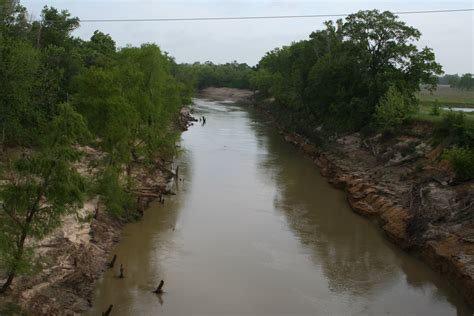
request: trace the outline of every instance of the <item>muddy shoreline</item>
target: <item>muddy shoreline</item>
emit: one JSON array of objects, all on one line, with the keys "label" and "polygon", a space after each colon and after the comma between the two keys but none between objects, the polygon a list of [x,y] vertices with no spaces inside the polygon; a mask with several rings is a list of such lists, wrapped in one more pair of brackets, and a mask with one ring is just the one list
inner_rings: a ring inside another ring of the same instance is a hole
[{"label": "muddy shoreline", "polygon": [[[11,315],[23,314],[32,315],[78,315],[88,310],[92,305],[92,295],[96,282],[110,266],[114,245],[119,242],[122,229],[126,223],[108,213],[104,207],[99,204],[97,197],[90,197],[76,213],[65,217],[61,226],[39,242],[35,243],[35,252],[39,259],[39,266],[36,273],[31,276],[18,277],[14,282],[10,291],[4,296],[0,298],[0,314]],[[153,200],[162,195],[175,194],[168,188],[175,177],[172,164],[158,158],[153,166],[137,163],[134,167],[133,178],[139,183],[136,194],[137,200],[137,208],[136,213],[139,217]],[[76,167],[84,174],[93,176],[94,171],[89,168],[88,163],[97,159],[102,153],[89,147],[80,148],[84,154],[84,160]],[[194,120],[188,108],[182,108],[176,126],[177,130],[185,131]],[[118,271],[121,258],[117,258],[113,269]]]},{"label": "muddy shoreline", "polygon": [[[200,92],[203,97],[223,99],[227,96],[231,96],[233,101],[243,104],[253,104],[256,109],[271,120],[282,136],[312,160],[319,168],[321,174],[334,186],[346,192],[348,202],[354,212],[375,221],[392,242],[413,255],[418,257],[436,271],[446,277],[470,306],[474,308],[474,222],[471,215],[474,211],[474,181],[453,185],[450,181],[453,173],[438,158],[443,148],[435,145],[425,136],[431,133],[430,126],[414,126],[410,132],[411,136],[403,135],[395,139],[383,140],[379,137],[365,139],[358,134],[334,137],[331,146],[318,147],[306,138],[281,126],[271,109],[272,99],[257,105],[252,93],[248,91],[244,92],[234,89],[211,88]],[[407,154],[403,152],[407,147],[415,149]]]}]

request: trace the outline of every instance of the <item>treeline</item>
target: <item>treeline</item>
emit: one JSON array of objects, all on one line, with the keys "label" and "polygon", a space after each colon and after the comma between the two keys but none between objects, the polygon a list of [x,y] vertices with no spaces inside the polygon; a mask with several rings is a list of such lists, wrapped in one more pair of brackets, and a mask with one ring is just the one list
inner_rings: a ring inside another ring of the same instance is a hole
[{"label": "treeline", "polygon": [[181,71],[194,78],[194,84],[197,89],[203,89],[209,87],[226,87],[244,89],[252,89],[251,80],[254,74],[254,70],[251,67],[244,63],[238,63],[235,61],[231,63],[219,64],[214,64],[208,61],[209,62],[201,63],[197,62],[192,64],[180,64]]},{"label": "treeline", "polygon": [[278,107],[282,110],[291,113],[292,126],[307,135],[312,135],[318,126],[345,131],[353,131],[379,125],[390,128],[406,119],[408,113],[417,107],[415,94],[419,89],[421,82],[434,86],[437,82],[437,75],[442,73],[440,64],[436,63],[434,54],[430,48],[417,49],[414,43],[422,34],[416,29],[407,25],[391,13],[374,10],[358,12],[334,23],[330,21],[325,23],[325,29],[311,33],[310,38],[269,52],[262,58],[257,67],[258,71],[254,81],[255,86],[261,94],[274,97]]},{"label": "treeline", "polygon": [[473,90],[474,88],[474,79],[473,75],[469,73],[466,73],[461,76],[457,74],[447,74],[443,76],[438,78],[438,82],[439,84],[450,85],[450,87],[465,90]]},{"label": "treeline", "polygon": [[[136,199],[132,193],[135,184],[132,176],[134,164],[152,162],[156,157],[172,153],[177,134],[174,126],[181,106],[190,101],[192,87],[190,82],[179,79],[177,66],[170,57],[153,44],[117,49],[115,42],[109,35],[96,31],[88,42],[71,36],[71,32],[79,26],[79,19],[71,16],[69,12],[45,6],[39,21],[31,21],[26,9],[14,0],[0,0],[0,144],[1,148],[0,173],[0,277],[7,277],[0,291],[5,293],[15,276],[31,272],[34,267],[34,254],[27,240],[39,239],[58,226],[63,215],[72,212],[80,206],[86,195],[99,195],[101,204],[119,217],[125,218],[131,216],[128,211],[136,209]],[[94,162],[96,172],[91,180],[78,172],[78,163],[87,144],[104,154]]]}]

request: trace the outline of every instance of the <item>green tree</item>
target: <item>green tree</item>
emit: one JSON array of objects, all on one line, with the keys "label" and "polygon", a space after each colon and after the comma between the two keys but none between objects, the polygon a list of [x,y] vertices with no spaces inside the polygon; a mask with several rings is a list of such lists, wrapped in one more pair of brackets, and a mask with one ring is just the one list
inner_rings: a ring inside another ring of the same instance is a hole
[{"label": "green tree", "polygon": [[466,90],[472,90],[474,87],[474,79],[472,75],[473,74],[467,73],[465,74],[463,74],[460,79],[456,86],[461,89]]},{"label": "green tree", "polygon": [[325,22],[326,29],[312,33],[309,39],[276,49],[268,53],[262,58],[257,67],[258,73],[253,79],[259,92],[267,96],[273,96],[280,111],[286,111],[293,128],[307,134],[312,133],[317,125],[323,124],[332,129],[359,130],[374,118],[374,113],[381,99],[392,86],[403,92],[405,103],[415,109],[416,101],[415,94],[419,89],[421,83],[426,83],[434,87],[441,72],[441,66],[436,62],[432,50],[428,48],[418,49],[414,43],[422,36],[419,31],[407,25],[392,13],[371,10],[358,12],[336,22]]},{"label": "green tree", "polygon": [[400,92],[394,87],[390,87],[386,94],[380,99],[379,103],[376,108],[375,115],[375,120],[380,129],[387,131],[395,131],[395,129],[401,126],[407,119],[410,113],[410,107],[405,100],[404,95]]},{"label": "green tree", "polygon": [[90,40],[86,42],[82,43],[82,55],[86,66],[91,67],[89,66],[104,67],[108,66],[114,61],[116,54],[116,46],[115,42],[110,35],[101,32],[96,30]]},{"label": "green tree", "polygon": [[[129,204],[129,194],[133,188],[132,174],[134,165],[139,161],[146,162],[153,162],[158,154],[163,155],[174,153],[174,145],[177,135],[173,126],[183,101],[182,85],[172,77],[172,62],[168,56],[162,53],[157,45],[147,44],[140,47],[127,47],[117,53],[112,64],[105,68],[91,67],[83,71],[77,78],[74,86],[75,92],[73,99],[77,110],[85,116],[88,125],[101,149],[107,153],[106,160],[102,163],[101,173],[98,187],[103,201],[115,215],[122,215],[118,211],[120,204],[123,212]],[[125,171],[126,179],[121,176]]]},{"label": "green tree", "polygon": [[63,104],[58,107],[58,114],[51,124],[50,131],[43,141],[42,148],[31,153],[25,153],[15,160],[4,174],[5,179],[0,186],[0,268],[8,274],[6,281],[0,289],[0,292],[5,292],[11,284],[15,276],[28,272],[32,265],[33,255],[32,249],[26,246],[27,239],[40,239],[53,229],[59,225],[62,215],[72,211],[81,204],[84,187],[83,180],[73,165],[80,157],[79,153],[73,146],[79,141],[84,140],[87,135],[86,127],[81,116],[74,111],[70,105]]}]

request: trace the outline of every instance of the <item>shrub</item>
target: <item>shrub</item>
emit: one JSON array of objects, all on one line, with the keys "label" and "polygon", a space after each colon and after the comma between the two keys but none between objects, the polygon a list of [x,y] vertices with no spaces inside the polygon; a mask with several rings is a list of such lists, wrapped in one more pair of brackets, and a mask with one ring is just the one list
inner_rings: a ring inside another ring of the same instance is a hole
[{"label": "shrub", "polygon": [[444,159],[448,160],[453,168],[456,174],[457,179],[461,180],[461,181],[473,179],[474,177],[474,150],[465,148],[460,148],[456,147],[451,149],[446,150],[444,154]]},{"label": "shrub", "polygon": [[439,103],[437,99],[432,103],[432,107],[431,110],[430,115],[435,116],[439,116],[441,112],[440,109],[441,109]]},{"label": "shrub", "polygon": [[393,131],[397,128],[401,126],[407,119],[410,112],[410,105],[405,99],[404,95],[392,85],[385,94],[380,100],[376,108],[374,116],[376,123],[380,130],[385,131]]},{"label": "shrub", "polygon": [[450,137],[453,144],[470,149],[474,149],[474,128],[473,124],[468,122],[465,118],[465,114],[463,112],[459,112],[449,111],[444,116],[439,125],[437,130],[441,137]]}]

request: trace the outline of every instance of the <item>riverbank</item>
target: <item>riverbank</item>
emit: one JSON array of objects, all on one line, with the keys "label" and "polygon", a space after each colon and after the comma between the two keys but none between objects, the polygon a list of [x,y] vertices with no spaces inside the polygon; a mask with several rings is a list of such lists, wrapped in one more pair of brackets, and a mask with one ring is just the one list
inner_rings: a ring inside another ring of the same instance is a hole
[{"label": "riverbank", "polygon": [[[24,313],[35,315],[75,315],[86,311],[91,307],[92,295],[95,283],[110,266],[113,247],[119,240],[122,229],[126,222],[109,213],[99,202],[98,196],[88,197],[84,203],[83,207],[76,212],[63,218],[62,225],[42,240],[34,243],[35,253],[39,260],[39,264],[32,276],[19,277],[14,281],[8,294],[0,298],[0,314],[13,315]],[[132,212],[139,218],[151,202],[162,195],[174,194],[169,188],[169,184],[175,177],[175,173],[170,163],[158,158],[153,165],[138,162],[134,163],[132,177],[138,184],[135,193],[137,200],[137,210]],[[93,161],[99,161],[103,153],[96,149],[86,146],[78,148],[83,154],[83,158],[76,168],[85,176],[92,177],[97,172]],[[177,121],[176,128],[182,131],[186,130],[193,120],[188,108],[183,108]],[[118,272],[120,265],[121,258],[117,258],[113,267]]]},{"label": "riverbank", "polygon": [[[443,149],[443,144],[434,142],[432,138],[433,127],[429,124],[414,124],[402,134],[389,138],[384,138],[380,135],[364,137],[357,133],[340,137],[332,136],[325,146],[317,146],[304,137],[290,131],[278,123],[270,99],[256,107],[272,119],[286,140],[296,146],[316,164],[333,185],[346,191],[348,202],[355,212],[376,221],[389,238],[396,244],[426,262],[430,267],[446,277],[471,306],[474,306],[474,221],[472,215],[474,211],[474,182],[456,183],[452,181],[453,173],[444,161],[438,159]],[[203,91],[203,95],[212,98],[215,93],[220,97],[227,95],[240,96],[234,100],[243,103],[249,103],[250,92],[238,92],[233,89],[214,89]]]}]

